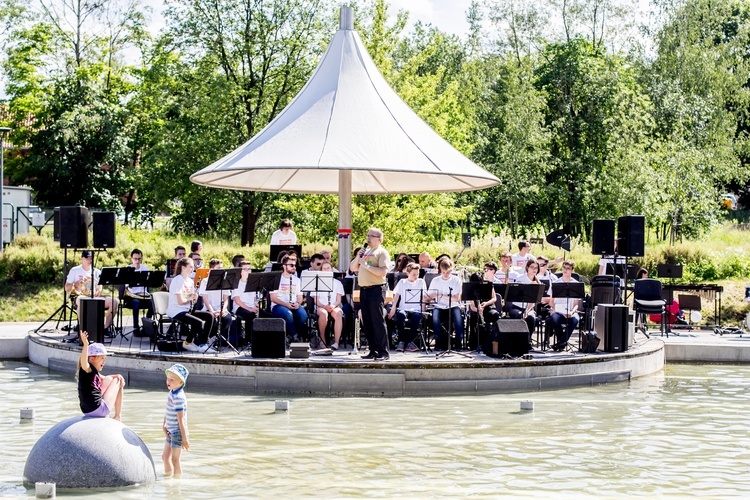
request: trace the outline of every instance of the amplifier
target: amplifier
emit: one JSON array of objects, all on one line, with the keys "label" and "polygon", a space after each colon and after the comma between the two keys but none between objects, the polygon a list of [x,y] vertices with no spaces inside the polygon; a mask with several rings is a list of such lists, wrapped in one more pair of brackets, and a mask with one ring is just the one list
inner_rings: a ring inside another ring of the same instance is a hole
[{"label": "amplifier", "polygon": [[599,338],[603,339],[603,345],[602,350],[606,352],[624,352],[628,350],[632,344],[632,337],[630,336],[629,321],[629,307],[626,305],[612,305],[598,304],[596,311],[594,329]]}]

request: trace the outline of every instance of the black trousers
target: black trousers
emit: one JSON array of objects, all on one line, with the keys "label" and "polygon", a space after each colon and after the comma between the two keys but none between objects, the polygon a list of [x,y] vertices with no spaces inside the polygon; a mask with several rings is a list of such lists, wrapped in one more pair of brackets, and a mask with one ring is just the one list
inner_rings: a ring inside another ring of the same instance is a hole
[{"label": "black trousers", "polygon": [[371,352],[382,355],[388,353],[388,348],[387,329],[384,314],[385,310],[384,306],[386,291],[386,284],[380,286],[360,287],[360,299],[362,318],[369,347]]}]

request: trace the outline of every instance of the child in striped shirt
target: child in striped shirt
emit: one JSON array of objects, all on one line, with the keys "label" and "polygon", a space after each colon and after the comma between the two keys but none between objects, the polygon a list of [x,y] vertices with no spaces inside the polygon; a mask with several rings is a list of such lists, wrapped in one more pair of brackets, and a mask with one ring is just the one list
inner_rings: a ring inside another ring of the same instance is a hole
[{"label": "child in striped shirt", "polygon": [[173,475],[177,477],[181,475],[181,449],[189,450],[189,444],[187,422],[187,401],[184,388],[189,372],[182,364],[175,364],[166,370],[166,384],[169,390],[163,427],[166,438],[162,456],[165,469],[165,476]]}]

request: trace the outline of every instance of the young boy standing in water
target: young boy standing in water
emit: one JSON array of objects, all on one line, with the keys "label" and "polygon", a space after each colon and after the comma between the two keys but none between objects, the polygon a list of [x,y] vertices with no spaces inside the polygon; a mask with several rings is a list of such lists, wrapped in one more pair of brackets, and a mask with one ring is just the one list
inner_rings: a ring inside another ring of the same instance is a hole
[{"label": "young boy standing in water", "polygon": [[182,472],[181,467],[181,449],[189,450],[189,444],[187,422],[187,401],[184,388],[189,372],[182,364],[175,364],[166,370],[166,385],[169,390],[163,427],[166,438],[162,456],[165,469],[165,476],[180,476]]}]

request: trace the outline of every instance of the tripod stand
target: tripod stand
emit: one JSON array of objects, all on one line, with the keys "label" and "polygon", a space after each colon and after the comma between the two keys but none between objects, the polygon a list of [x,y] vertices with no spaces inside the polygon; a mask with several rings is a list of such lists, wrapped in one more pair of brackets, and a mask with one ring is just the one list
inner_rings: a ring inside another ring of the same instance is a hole
[{"label": "tripod stand", "polygon": [[65,287],[65,283],[67,279],[68,270],[67,247],[64,247],[63,279],[64,284],[63,289],[63,304],[45,320],[34,332],[37,333],[49,322],[56,318],[57,320],[56,325],[56,329],[59,329],[60,322],[68,321],[68,332],[71,326],[73,315],[76,311],[69,303],[68,298],[68,293]]},{"label": "tripod stand", "polygon": [[[230,269],[212,269],[209,274],[207,280],[206,291],[220,291],[220,303],[223,303],[225,290],[232,290],[236,289],[241,277],[241,268],[232,268]],[[239,352],[222,333],[222,322],[220,318],[217,333],[212,343],[206,349],[203,353],[204,354],[209,350],[215,347],[218,353],[222,341],[235,352],[239,356]]]},{"label": "tripod stand", "polygon": [[[102,286],[111,286],[111,303],[114,307],[114,287],[117,285],[126,285],[130,283],[134,270],[132,267],[124,267],[120,268],[116,267],[106,267],[102,269],[99,282]],[[119,304],[118,313],[119,325],[115,329],[116,332],[119,326],[119,334],[123,338],[127,340],[127,338],[122,327],[121,314],[121,310],[122,304]],[[115,332],[114,338],[116,338],[118,334]]]},{"label": "tripod stand", "polygon": [[[447,331],[448,343],[447,350],[436,354],[436,358],[440,358],[448,355],[457,354],[468,358],[472,358],[471,354],[453,351],[450,337],[453,329],[453,287],[449,285],[448,288],[448,301],[447,305],[448,321]],[[437,288],[433,288],[436,301],[439,296],[439,291]],[[444,308],[436,308],[438,311],[438,319],[441,311]],[[441,278],[432,279],[432,284],[433,286],[436,279],[443,279]],[[434,332],[435,334],[439,336],[439,332]],[[434,309],[432,315],[436,314]]]}]

